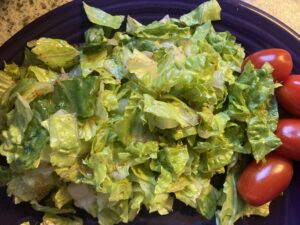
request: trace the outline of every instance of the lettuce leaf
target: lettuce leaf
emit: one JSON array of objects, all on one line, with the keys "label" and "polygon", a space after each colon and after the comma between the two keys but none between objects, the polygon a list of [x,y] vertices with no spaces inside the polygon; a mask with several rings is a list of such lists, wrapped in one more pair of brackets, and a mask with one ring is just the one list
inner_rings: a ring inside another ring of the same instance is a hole
[{"label": "lettuce leaf", "polygon": [[58,69],[58,70],[62,68],[66,69],[76,64],[78,59],[76,58],[79,54],[78,50],[66,42],[66,41],[58,39],[45,38],[41,38],[36,41],[36,42],[34,46],[31,51],[43,62],[52,69]]},{"label": "lettuce leaf", "polygon": [[178,100],[169,103],[161,101],[156,100],[149,95],[145,94],[144,97],[144,109],[143,109],[145,117],[151,129],[155,127],[162,129],[169,129],[178,127],[185,128],[190,126],[194,126],[198,124],[198,117],[195,111],[186,105],[182,102]]},{"label": "lettuce leaf", "polygon": [[180,21],[184,24],[188,26],[198,25],[204,23],[208,21],[220,20],[220,15],[221,9],[217,1],[215,0],[211,0],[202,4],[192,11],[191,12],[180,17]]},{"label": "lettuce leaf", "polygon": [[12,179],[13,175],[13,173],[10,168],[4,166],[0,166],[0,187],[6,186],[8,182]]},{"label": "lettuce leaf", "polygon": [[45,214],[43,218],[43,223],[42,221],[41,225],[83,225],[83,220],[77,217],[65,217],[59,216],[52,214],[48,213],[46,214]]},{"label": "lettuce leaf", "polygon": [[57,78],[57,74],[54,72],[50,70],[48,70],[35,66],[30,66],[28,69],[29,72],[33,73],[36,78],[39,82],[51,82],[56,80]]},{"label": "lettuce leaf", "polygon": [[78,155],[81,149],[79,138],[78,126],[77,121],[74,114],[70,114],[62,110],[61,110],[56,113],[50,116],[46,126],[49,131],[51,152],[50,155],[50,161],[54,167],[66,167],[71,166],[75,162]]},{"label": "lettuce leaf", "polygon": [[71,113],[75,113],[79,117],[83,118],[87,118],[95,115],[96,109],[96,100],[99,92],[100,80],[98,77],[88,77],[86,78],[80,77],[70,80],[66,80],[60,81],[55,85],[54,92],[50,100],[55,104],[56,110],[61,110],[59,109],[65,110]]},{"label": "lettuce leaf", "polygon": [[120,27],[124,19],[124,16],[113,16],[97,8],[93,7],[90,6],[83,2],[84,9],[87,15],[89,20],[93,23],[98,25],[107,27],[115,29],[121,28]]}]

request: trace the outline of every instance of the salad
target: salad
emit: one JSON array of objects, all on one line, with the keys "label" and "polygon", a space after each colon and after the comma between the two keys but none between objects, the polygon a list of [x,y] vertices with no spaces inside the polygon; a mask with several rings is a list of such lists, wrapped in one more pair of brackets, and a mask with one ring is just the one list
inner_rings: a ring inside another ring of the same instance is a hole
[{"label": "salad", "polygon": [[210,0],[177,19],[166,16],[145,26],[130,16],[126,18],[126,31],[119,31],[126,17],[113,15],[83,3],[87,17],[93,25],[85,34],[85,43],[76,47],[62,40],[43,37],[28,43],[22,65],[6,64],[4,70],[0,72],[0,153],[8,162],[0,167],[0,185],[7,186],[7,194],[13,197],[14,203],[29,202],[35,210],[44,212],[43,224],[79,225],[84,223],[77,215],[75,207],[83,209],[97,219],[100,225],[110,225],[133,221],[143,206],[151,213],[156,212],[163,216],[171,212],[175,201],[180,201],[196,210],[207,219],[216,218],[217,225],[232,225],[241,217],[253,215],[268,216],[270,199],[253,205],[237,187],[239,177],[251,161],[261,162],[268,159],[267,155],[281,145],[281,141],[275,134],[279,116],[274,90],[282,84],[274,82],[272,75],[273,67],[267,63],[258,68],[250,62],[243,64],[245,57],[244,49],[229,32],[216,32],[211,22],[220,20],[221,8],[216,0]]}]

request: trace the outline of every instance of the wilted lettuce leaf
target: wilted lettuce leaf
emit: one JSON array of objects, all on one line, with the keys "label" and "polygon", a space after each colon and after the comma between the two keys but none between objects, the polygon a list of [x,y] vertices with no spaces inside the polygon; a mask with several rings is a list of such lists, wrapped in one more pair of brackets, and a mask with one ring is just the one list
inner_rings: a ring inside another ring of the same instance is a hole
[{"label": "wilted lettuce leaf", "polygon": [[12,77],[8,74],[3,71],[0,71],[0,98],[1,98],[3,94],[9,90],[15,83]]},{"label": "wilted lettuce leaf", "polygon": [[5,186],[6,186],[8,182],[12,179],[13,175],[13,173],[10,168],[4,166],[0,166],[0,187]]},{"label": "wilted lettuce leaf", "polygon": [[63,186],[59,188],[57,192],[52,196],[54,197],[52,197],[56,207],[59,209],[60,209],[71,201],[72,199],[69,193],[66,185],[63,185]]},{"label": "wilted lettuce leaf", "polygon": [[121,28],[120,27],[124,19],[124,16],[113,16],[97,8],[92,7],[83,2],[83,4],[84,8],[89,20],[93,23],[102,26],[109,27],[115,29]]},{"label": "wilted lettuce leaf", "polygon": [[40,165],[37,169],[31,170],[27,172],[23,175],[18,175],[13,177],[8,183],[7,191],[8,195],[14,197],[14,202],[17,204],[21,202],[26,202],[34,200],[38,201],[42,199],[50,192],[52,188],[54,188],[57,183],[57,177],[54,175],[52,167],[45,165]]},{"label": "wilted lettuce leaf", "polygon": [[36,42],[33,48],[32,47],[32,52],[37,55],[38,59],[39,59],[51,68],[54,69],[68,68],[76,64],[77,62],[77,57],[79,54],[78,50],[63,40],[57,39],[43,38],[39,38]]},{"label": "wilted lettuce leaf", "polygon": [[35,200],[33,200],[30,202],[34,210],[46,213],[55,214],[60,214],[75,213],[75,210],[72,208],[60,208],[62,209],[57,208],[51,204],[50,206],[46,205],[43,205],[39,203]]},{"label": "wilted lettuce leaf", "polygon": [[74,201],[74,205],[79,208],[83,209],[93,216],[96,217],[97,215],[97,197],[96,193],[91,186],[84,184],[75,184],[71,183],[68,187],[68,192]]}]

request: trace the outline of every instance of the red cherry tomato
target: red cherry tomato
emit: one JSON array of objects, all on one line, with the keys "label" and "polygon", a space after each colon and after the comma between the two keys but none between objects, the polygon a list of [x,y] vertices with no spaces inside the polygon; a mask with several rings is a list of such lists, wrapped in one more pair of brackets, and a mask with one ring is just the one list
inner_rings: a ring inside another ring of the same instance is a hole
[{"label": "red cherry tomato", "polygon": [[300,160],[300,119],[280,119],[278,125],[277,129],[275,133],[281,140],[283,144],[276,150],[277,152],[278,153],[286,157],[296,160]]},{"label": "red cherry tomato", "polygon": [[300,116],[300,75],[291,75],[286,81],[284,85],[278,89],[277,94],[277,98],[279,102],[280,105],[287,111],[291,113],[296,116]]},{"label": "red cherry tomato", "polygon": [[289,76],[292,70],[293,66],[292,58],[289,52],[283,49],[282,49],[270,48],[272,49],[267,49],[256,52],[252,54],[246,58],[244,64],[248,62],[250,60],[254,65],[256,69],[258,69],[262,67],[264,63],[268,62],[269,63],[273,66],[274,70],[273,72],[273,76],[274,80],[281,82],[281,81],[285,81]]},{"label": "red cherry tomato", "polygon": [[255,206],[259,206],[264,204],[272,200],[276,197],[288,187],[292,178],[293,172],[293,167],[292,162],[288,159],[277,154],[273,153],[266,157],[266,162],[257,163],[254,161],[248,165],[239,178],[237,186],[239,192],[243,199],[251,205]]}]

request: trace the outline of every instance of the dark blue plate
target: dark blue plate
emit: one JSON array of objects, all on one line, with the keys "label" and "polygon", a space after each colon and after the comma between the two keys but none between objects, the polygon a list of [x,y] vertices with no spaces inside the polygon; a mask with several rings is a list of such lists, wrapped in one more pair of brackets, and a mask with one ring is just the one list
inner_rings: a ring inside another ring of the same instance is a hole
[{"label": "dark blue plate", "polygon": [[[226,30],[231,31],[245,48],[248,54],[260,49],[275,47],[287,49],[292,55],[294,62],[294,73],[300,73],[300,36],[283,24],[271,16],[247,4],[234,0],[220,1],[222,8],[222,21],[215,23],[216,30]],[[83,41],[83,33],[90,25],[83,11],[81,1],[76,0],[55,10],[40,18],[22,30],[13,37],[0,48],[0,69],[3,65],[3,61],[21,63],[23,56],[23,51],[27,41],[43,36],[61,38],[67,40],[72,43],[79,43]],[[145,23],[162,18],[166,13],[173,17],[177,17],[191,10],[204,0],[103,0],[99,1],[93,0],[86,0],[87,3],[101,8],[109,13],[116,14],[130,15],[135,18]],[[298,213],[300,206],[300,165],[295,163],[295,174],[291,185],[284,195],[275,200],[271,205],[271,215],[266,218],[254,217],[242,219],[236,225],[299,225],[300,221]],[[180,203],[176,202],[173,213],[166,216],[160,216],[156,214],[148,214],[144,209],[131,225],[215,225],[214,221],[205,221],[192,209]],[[38,224],[43,214],[34,212],[28,204],[22,204],[15,206],[12,202],[10,198],[6,197],[5,189],[0,189],[0,225],[18,225],[22,222],[30,220],[33,224]],[[78,210],[79,215],[84,219],[86,225],[96,225],[97,221],[93,219],[83,212]]]}]

